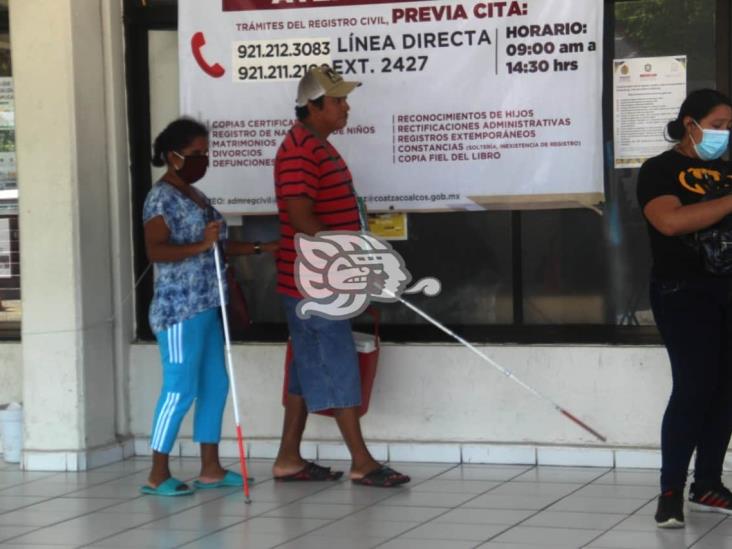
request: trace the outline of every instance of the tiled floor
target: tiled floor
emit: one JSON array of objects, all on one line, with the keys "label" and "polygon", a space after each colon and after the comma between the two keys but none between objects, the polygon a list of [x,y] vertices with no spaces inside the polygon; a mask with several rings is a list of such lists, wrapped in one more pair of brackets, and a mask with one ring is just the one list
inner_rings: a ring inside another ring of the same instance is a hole
[{"label": "tiled floor", "polygon": [[[255,460],[249,465],[257,479],[252,491],[253,503],[247,506],[239,489],[200,491],[191,497],[159,498],[138,495],[137,487],[145,481],[149,459],[137,458],[84,473],[25,473],[0,461],[0,549],[80,547],[117,548],[211,548],[356,549],[378,547],[386,549],[551,548],[659,548],[732,549],[732,520],[713,514],[687,514],[687,529],[680,531],[657,531],[652,518],[657,479],[657,471],[580,468],[431,464],[394,464],[414,478],[409,488],[379,489],[353,486],[348,482],[275,484],[270,477],[271,461]],[[174,475],[185,480],[196,477],[197,460],[181,459],[174,461]],[[330,463],[343,468],[346,463]]]}]

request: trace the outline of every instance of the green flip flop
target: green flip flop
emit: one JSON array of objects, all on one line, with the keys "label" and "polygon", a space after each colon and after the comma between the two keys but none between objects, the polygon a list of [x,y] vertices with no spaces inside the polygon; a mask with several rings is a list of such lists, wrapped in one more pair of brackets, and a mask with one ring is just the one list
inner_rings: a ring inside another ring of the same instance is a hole
[{"label": "green flip flop", "polygon": [[[215,482],[205,483],[198,480],[194,480],[193,484],[196,489],[210,489],[230,487],[243,487],[243,478],[241,474],[231,471],[226,471],[225,477]],[[250,483],[254,481],[253,477],[248,479]]]},{"label": "green flip flop", "polygon": [[158,486],[156,488],[146,485],[140,487],[140,493],[147,495],[152,495],[170,497],[175,497],[179,496],[190,495],[194,493],[193,489],[189,488],[186,484],[179,480],[172,477],[164,481]]}]

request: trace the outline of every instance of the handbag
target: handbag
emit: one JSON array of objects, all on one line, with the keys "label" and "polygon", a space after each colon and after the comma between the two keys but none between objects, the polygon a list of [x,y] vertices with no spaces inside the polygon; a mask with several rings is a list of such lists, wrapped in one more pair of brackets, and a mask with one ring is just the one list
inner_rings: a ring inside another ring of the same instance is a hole
[{"label": "handbag", "polygon": [[229,331],[234,338],[242,338],[244,333],[251,326],[251,319],[248,311],[248,307],[244,293],[241,287],[235,276],[233,267],[227,265],[225,270],[229,296],[227,308],[227,315],[229,323]]},{"label": "handbag", "polygon": [[[711,274],[720,275],[732,275],[732,215],[728,215],[713,226],[692,233],[684,237],[686,243],[696,250],[700,256],[705,270]],[[728,195],[732,190],[728,187],[721,184],[714,185],[705,173],[703,185],[705,192],[702,202],[719,198]],[[726,180],[724,173],[721,180]]]}]

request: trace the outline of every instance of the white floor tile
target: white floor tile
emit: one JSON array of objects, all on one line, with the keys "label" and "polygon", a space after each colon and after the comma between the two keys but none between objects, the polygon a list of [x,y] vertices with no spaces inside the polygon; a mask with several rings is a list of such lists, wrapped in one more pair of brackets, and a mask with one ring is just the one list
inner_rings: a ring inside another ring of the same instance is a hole
[{"label": "white floor tile", "polygon": [[0,529],[0,542],[14,538],[35,530],[35,528],[31,526],[2,526]]},{"label": "white floor tile", "polygon": [[475,542],[454,540],[450,541],[446,540],[428,540],[405,538],[398,538],[380,546],[379,549],[471,549],[475,546]]},{"label": "white floor tile", "polygon": [[576,529],[518,526],[509,530],[505,533],[490,541],[542,545],[545,547],[560,547],[564,548],[579,547],[589,542],[603,533],[603,530],[586,530]]},{"label": "white floor tile", "polygon": [[387,465],[392,468],[410,476],[413,481],[419,481],[434,478],[458,467],[456,463],[427,463],[405,462],[398,461],[392,456]]},{"label": "white floor tile", "polygon": [[94,498],[89,499],[79,498],[55,498],[38,502],[27,508],[28,510],[46,512],[52,512],[59,511],[63,512],[72,511],[79,511],[80,514],[92,513],[125,502],[118,499]]},{"label": "white floor tile", "polygon": [[613,498],[597,498],[576,496],[572,495],[555,503],[547,510],[558,511],[593,512],[602,513],[628,514],[632,513],[644,505],[646,500]]},{"label": "white floor tile", "polygon": [[684,549],[692,545],[698,538],[687,533],[683,530],[667,530],[657,529],[650,532],[640,532],[618,531],[614,530],[603,535],[588,546],[594,548],[653,549]]},{"label": "white floor tile", "polygon": [[325,490],[301,499],[303,503],[345,504],[350,505],[367,505],[376,503],[387,499],[409,489],[403,488],[393,488],[389,489],[368,487],[357,487],[356,489],[350,490]]},{"label": "white floor tile", "polygon": [[15,544],[12,540],[11,542],[5,543],[0,544],[1,549],[60,549],[61,546],[57,545],[43,545],[35,544],[31,545],[19,544]]},{"label": "white floor tile", "polygon": [[2,496],[0,493],[0,513],[23,508],[47,499],[43,497],[13,496]]},{"label": "white floor tile", "polygon": [[279,546],[291,539],[286,533],[272,533],[264,534],[242,533],[240,532],[233,534],[222,532],[207,536],[203,538],[182,546],[186,549],[268,549]]},{"label": "white floor tile", "polygon": [[428,524],[422,525],[402,534],[400,537],[405,538],[414,538],[426,540],[460,540],[482,542],[491,538],[506,529],[507,525],[483,524],[471,524],[443,523],[433,522]]},{"label": "white floor tile", "polygon": [[377,533],[382,537],[387,538],[395,537],[415,527],[419,523],[409,522],[381,521],[364,519],[346,518],[318,529],[316,535],[326,537],[346,538],[351,537],[355,538],[372,536]]},{"label": "white floor tile", "polygon": [[523,543],[505,543],[501,542],[489,541],[489,542],[479,545],[477,549],[546,549],[546,545],[530,545]]},{"label": "white floor tile", "polygon": [[259,534],[283,534],[289,537],[299,536],[324,526],[330,522],[327,520],[303,518],[261,517],[255,517],[225,529],[221,533],[229,535],[233,535],[238,533]]},{"label": "white floor tile", "polygon": [[141,526],[144,529],[148,529],[174,531],[191,531],[196,532],[200,535],[207,534],[238,524],[245,520],[245,517],[229,516],[211,513],[204,513],[198,507],[181,513],[161,517],[148,524]]},{"label": "white floor tile", "polygon": [[462,459],[463,463],[507,464],[519,464],[536,465],[536,451],[534,447],[525,446],[479,445],[464,444],[461,449]]},{"label": "white floor tile", "polygon": [[619,468],[645,468],[660,469],[661,465],[661,454],[660,450],[615,450],[615,466]]},{"label": "white floor tile", "polygon": [[39,527],[48,526],[57,523],[66,521],[84,514],[84,513],[76,510],[58,511],[40,511],[29,509],[23,509],[9,512],[0,515],[0,531],[7,526],[32,526]]},{"label": "white floor tile", "polygon": [[393,443],[389,445],[389,455],[391,460],[396,461],[420,462],[459,463],[461,459],[460,448],[457,444],[428,444]]},{"label": "white floor tile", "polygon": [[580,496],[610,498],[620,498],[643,499],[648,500],[658,495],[658,490],[655,486],[633,485],[606,485],[594,484],[586,486],[577,491],[575,495]]},{"label": "white floor tile", "polygon": [[409,522],[422,523],[436,518],[450,510],[449,508],[433,507],[403,506],[395,506],[383,504],[367,507],[351,516],[351,518],[358,520],[402,522]]},{"label": "white floor tile", "polygon": [[[100,510],[101,513],[114,514],[122,513],[127,514],[144,514],[153,517],[160,517],[169,515],[195,507],[202,503],[189,496],[169,497],[140,496],[138,498],[117,503]],[[95,501],[93,500],[80,500],[83,501]]]},{"label": "white floor tile", "polygon": [[732,537],[721,537],[710,535],[703,538],[699,541],[693,545],[693,549],[732,549]]},{"label": "white floor tile", "polygon": [[555,511],[544,511],[528,519],[522,524],[526,526],[539,527],[565,528],[607,530],[625,519],[626,515],[622,514],[600,513],[590,513]]},{"label": "white floor tile", "polygon": [[464,493],[413,491],[405,490],[400,493],[392,496],[384,502],[389,505],[428,507],[445,507],[449,508],[456,507],[476,497],[476,494]]},{"label": "white floor tile", "polygon": [[593,483],[594,484],[631,485],[629,486],[651,486],[660,490],[659,486],[660,478],[660,473],[658,469],[652,470],[629,470],[618,469],[609,471],[604,475]]},{"label": "white floor tile", "polygon": [[355,513],[364,508],[362,506],[339,504],[298,503],[298,502],[274,509],[263,514],[264,517],[306,518],[325,519],[339,519]]},{"label": "white floor tile", "polygon": [[[246,504],[242,497],[226,497],[208,501],[200,505],[196,505],[187,509],[192,513],[197,512],[205,516],[230,516],[242,519],[260,515],[279,506],[278,503],[255,500],[250,504]],[[165,515],[162,512],[158,519]],[[176,512],[186,511],[184,508]]]},{"label": "white floor tile", "polygon": [[[715,534],[719,533],[722,535],[732,535],[732,533],[724,533],[723,525],[719,524],[724,521],[724,516],[718,514],[706,513],[687,513],[685,515],[685,519],[686,526],[685,531],[693,535],[703,535],[713,530]],[[655,521],[652,515],[641,515],[635,514],[625,519],[614,528],[615,531],[628,531],[655,532],[657,528]]]},{"label": "white floor tile", "polygon": [[127,531],[94,543],[93,547],[116,548],[165,549],[177,547],[201,537],[201,533],[188,530],[177,530],[173,531],[169,530],[137,529],[138,530]]},{"label": "white floor tile", "polygon": [[[659,531],[654,524],[658,479],[658,470],[435,463],[390,463],[392,467],[413,476],[412,484],[396,489],[381,489],[356,486],[346,480],[329,483],[282,483],[271,481],[272,459],[250,459],[249,466],[259,480],[252,488],[253,504],[247,505],[239,489],[201,491],[190,497],[162,498],[140,496],[136,490],[146,479],[150,460],[136,458],[83,473],[26,473],[16,468],[0,468],[0,539],[12,539],[0,549],[53,547],[158,548],[335,549],[370,549],[377,546],[389,549],[458,549],[477,548],[510,549],[596,547],[633,549],[689,547],[696,542],[694,549],[732,549],[732,517],[687,512],[685,531]],[[200,464],[197,458],[176,458],[170,463],[174,475],[183,479],[195,478]],[[320,458],[324,464],[347,470],[349,463]],[[236,458],[224,462],[225,466],[237,468]]]},{"label": "white floor tile", "polygon": [[458,508],[436,518],[435,522],[441,522],[467,524],[487,524],[510,525],[520,522],[535,514],[535,510],[488,509],[487,509]]},{"label": "white floor tile", "polygon": [[609,449],[595,448],[577,448],[546,447],[537,449],[537,464],[540,466],[545,465],[549,466],[568,465],[582,467],[612,467],[614,464],[614,458],[613,451]]},{"label": "white floor tile", "polygon": [[527,496],[550,496],[563,497],[581,488],[580,485],[567,483],[551,483],[529,482],[521,482],[515,481],[503,484],[490,492],[491,495],[512,496]]},{"label": "white floor tile", "polygon": [[48,498],[59,497],[69,494],[78,490],[78,486],[70,486],[66,484],[58,483],[34,482],[9,487],[0,491],[0,496],[35,496]]},{"label": "white floor tile", "polygon": [[441,474],[437,479],[462,480],[480,480],[502,482],[513,479],[533,469],[524,465],[503,466],[487,465],[482,466],[478,465],[462,465],[453,468]]},{"label": "white floor tile", "polygon": [[79,545],[88,544],[142,524],[149,521],[149,518],[139,515],[105,515],[97,513],[69,520],[61,524],[39,529],[18,538],[13,542],[24,544],[50,544]]},{"label": "white floor tile", "polygon": [[367,537],[362,537],[356,538],[352,537],[344,538],[316,536],[311,534],[286,543],[276,549],[370,549],[379,546],[387,540],[383,538]]},{"label": "white floor tile", "polygon": [[499,486],[499,482],[494,481],[476,480],[455,480],[438,478],[424,481],[409,488],[413,492],[436,492],[453,493],[480,494],[493,489]]},{"label": "white floor tile", "polygon": [[529,510],[539,510],[548,507],[556,502],[560,496],[515,495],[495,495],[489,492],[488,494],[482,495],[464,504],[463,507],[468,508],[500,509]]},{"label": "white floor tile", "polygon": [[119,482],[102,484],[85,488],[68,493],[65,497],[76,498],[135,498],[141,495],[140,490],[141,483],[127,482],[121,481]]},{"label": "white floor tile", "polygon": [[714,513],[710,513],[686,512],[686,520],[687,528],[692,525],[701,528],[705,528],[710,531],[713,527],[713,533],[715,536],[728,537],[732,537],[732,518],[726,515]]},{"label": "white floor tile", "polygon": [[534,468],[515,478],[516,481],[525,481],[550,483],[554,482],[565,483],[576,483],[583,484],[591,482],[607,473],[611,469],[598,467],[576,468],[543,466]]}]

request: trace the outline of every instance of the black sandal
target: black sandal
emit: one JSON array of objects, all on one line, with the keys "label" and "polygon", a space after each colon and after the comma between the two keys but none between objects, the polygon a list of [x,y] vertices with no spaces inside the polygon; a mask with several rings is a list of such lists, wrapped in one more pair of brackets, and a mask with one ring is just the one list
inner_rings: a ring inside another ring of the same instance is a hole
[{"label": "black sandal", "polygon": [[352,479],[352,483],[360,485],[378,487],[395,487],[410,482],[411,478],[392,469],[387,466],[383,465],[378,468],[365,475],[364,477],[357,479]]},{"label": "black sandal", "polygon": [[321,466],[313,462],[308,461],[304,467],[298,472],[287,475],[279,476],[275,476],[274,480],[283,482],[304,481],[334,481],[339,479],[343,476],[343,471],[332,471],[330,467]]}]

